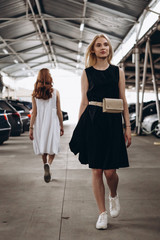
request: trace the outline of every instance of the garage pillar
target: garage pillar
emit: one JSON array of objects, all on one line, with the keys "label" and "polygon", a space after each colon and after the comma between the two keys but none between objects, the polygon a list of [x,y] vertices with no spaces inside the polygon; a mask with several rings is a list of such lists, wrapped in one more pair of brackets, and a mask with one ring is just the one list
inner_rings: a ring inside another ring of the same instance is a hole
[{"label": "garage pillar", "polygon": [[151,67],[152,79],[154,91],[156,98],[156,105],[158,120],[160,124],[160,108],[158,96],[158,90],[156,80],[154,68],[154,64],[153,59],[151,47],[150,42],[149,44],[149,48],[148,46],[149,50],[148,48],[149,52],[150,62]]},{"label": "garage pillar", "polygon": [[136,82],[135,80],[136,86],[135,84],[136,92],[136,134],[137,132],[138,126],[139,110],[139,86],[140,72],[140,68],[139,64],[140,58],[139,49],[136,45],[135,50],[135,72],[136,80],[135,78]]},{"label": "garage pillar", "polygon": [[138,134],[142,133],[141,132],[141,126],[142,118],[143,104],[144,94],[146,79],[147,66],[148,60],[149,43],[149,38],[146,43],[145,51],[144,62],[143,72],[142,87],[142,95],[140,107],[139,116],[138,130]]}]

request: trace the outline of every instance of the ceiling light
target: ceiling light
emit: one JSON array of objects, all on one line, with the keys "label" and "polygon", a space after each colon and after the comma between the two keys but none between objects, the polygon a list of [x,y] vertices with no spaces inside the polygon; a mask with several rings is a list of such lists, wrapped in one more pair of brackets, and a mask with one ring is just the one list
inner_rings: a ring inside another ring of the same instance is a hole
[{"label": "ceiling light", "polygon": [[29,71],[28,76],[31,76],[31,73]]},{"label": "ceiling light", "polygon": [[81,48],[82,46],[82,42],[80,41],[78,45],[78,48]]},{"label": "ceiling light", "polygon": [[5,54],[9,54],[7,50],[5,49],[3,49],[3,51]]},{"label": "ceiling light", "polygon": [[25,68],[23,66],[22,70],[25,71]]},{"label": "ceiling light", "polygon": [[77,70],[79,68],[79,64],[77,64],[76,66]]},{"label": "ceiling light", "polygon": [[14,59],[14,61],[17,65],[18,61],[18,60]]},{"label": "ceiling light", "polygon": [[81,23],[80,27],[80,31],[83,31],[84,27],[84,23]]}]

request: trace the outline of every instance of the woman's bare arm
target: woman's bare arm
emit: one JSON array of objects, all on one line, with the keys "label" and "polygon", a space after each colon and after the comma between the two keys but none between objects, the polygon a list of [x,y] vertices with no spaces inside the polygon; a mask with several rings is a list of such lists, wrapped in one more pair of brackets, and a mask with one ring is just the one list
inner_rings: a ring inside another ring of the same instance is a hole
[{"label": "woman's bare arm", "polygon": [[81,97],[82,95],[81,100],[81,102],[79,112],[79,119],[86,108],[88,104],[88,100],[87,95],[88,88],[89,86],[88,81],[85,70],[84,69],[82,74],[81,81]]},{"label": "woman's bare arm", "polygon": [[122,100],[123,99],[124,110],[123,114],[125,122],[126,127],[125,134],[125,140],[128,141],[127,146],[128,148],[131,144],[131,131],[130,124],[129,115],[128,106],[125,94],[125,77],[124,72],[120,67],[119,72],[119,96]]},{"label": "woman's bare arm", "polygon": [[60,135],[61,137],[64,133],[63,124],[63,117],[61,109],[60,100],[60,95],[58,89],[56,92],[57,102],[56,100],[57,108],[57,114],[59,119],[60,125]]},{"label": "woman's bare arm", "polygon": [[29,135],[31,140],[33,140],[33,127],[37,114],[37,109],[36,102],[34,97],[32,97],[32,111],[31,115],[30,128]]}]

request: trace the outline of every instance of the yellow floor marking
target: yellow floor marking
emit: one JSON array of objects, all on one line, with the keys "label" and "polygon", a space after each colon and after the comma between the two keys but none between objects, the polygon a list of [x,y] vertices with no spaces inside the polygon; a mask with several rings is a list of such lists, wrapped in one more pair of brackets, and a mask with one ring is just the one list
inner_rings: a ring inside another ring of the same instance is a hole
[{"label": "yellow floor marking", "polygon": [[154,145],[160,145],[160,142],[154,142]]}]

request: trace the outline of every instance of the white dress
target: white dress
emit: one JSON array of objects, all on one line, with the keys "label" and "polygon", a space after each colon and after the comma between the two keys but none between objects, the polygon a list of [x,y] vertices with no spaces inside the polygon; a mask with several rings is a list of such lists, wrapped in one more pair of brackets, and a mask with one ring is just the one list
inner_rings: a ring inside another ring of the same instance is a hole
[{"label": "white dress", "polygon": [[39,99],[35,98],[37,109],[37,114],[36,119],[34,124],[33,135],[34,139],[33,140],[33,147],[35,154],[39,155],[40,154],[41,155],[45,153],[52,155],[53,154],[57,154],[59,150],[60,136],[60,127],[59,120],[57,115],[56,100],[56,90],[55,88],[53,92],[51,98],[47,100]]}]

